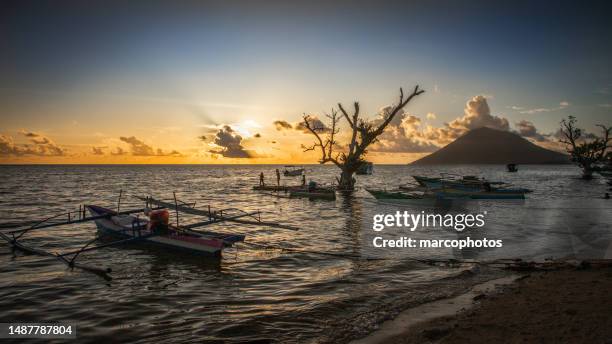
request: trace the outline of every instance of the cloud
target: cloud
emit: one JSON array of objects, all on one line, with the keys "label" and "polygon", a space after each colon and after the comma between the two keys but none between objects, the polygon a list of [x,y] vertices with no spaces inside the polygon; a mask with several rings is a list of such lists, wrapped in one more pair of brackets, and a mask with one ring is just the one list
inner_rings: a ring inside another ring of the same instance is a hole
[{"label": "cloud", "polygon": [[204,135],[200,135],[202,136],[198,136],[198,139],[202,141],[206,141],[207,139],[208,138]]},{"label": "cloud", "polygon": [[260,133],[257,133],[253,136],[256,138],[261,138],[262,137]]},{"label": "cloud", "polygon": [[598,104],[599,107],[606,108],[612,108],[612,104],[608,103],[604,103],[606,104]]},{"label": "cloud", "polygon": [[[376,118],[371,122],[375,126],[377,126],[381,124],[387,119],[394,107],[394,106],[390,105],[382,108],[379,111]],[[391,126],[398,126],[400,125],[404,115],[404,112],[401,108],[389,124]]]},{"label": "cloud", "polygon": [[243,138],[238,134],[230,127],[230,126],[226,125],[219,130],[215,136],[214,143],[222,148],[215,150],[210,150],[209,152],[214,154],[221,155],[228,158],[251,158],[257,156],[253,151],[245,150],[241,143]]},{"label": "cloud", "polygon": [[[432,152],[440,148],[436,145],[423,139],[420,130],[421,120],[418,116],[402,113],[395,116],[385,131],[371,149],[374,152],[401,153],[419,153]],[[378,125],[389,114],[383,109],[380,113],[378,118],[374,120],[374,125]]]},{"label": "cloud", "polygon": [[292,125],[286,121],[282,120],[277,120],[273,122],[273,123],[278,131],[281,131],[287,129],[292,129]]},{"label": "cloud", "polygon": [[437,117],[435,113],[431,112],[429,112],[428,114],[427,112],[426,119],[431,120],[435,120]]},{"label": "cloud", "polygon": [[550,112],[555,111],[562,110],[570,106],[571,104],[567,101],[561,101],[557,107],[546,108],[542,108],[526,109],[522,107],[514,106],[510,107],[514,110],[518,111],[522,114],[533,114],[545,112]]},{"label": "cloud", "polygon": [[421,137],[426,140],[431,141],[437,145],[444,145],[451,142],[468,131],[476,128],[487,127],[504,131],[509,131],[509,123],[506,118],[492,115],[486,97],[481,95],[478,95],[469,100],[466,104],[463,116],[455,119],[441,127],[436,127],[428,126],[422,130]]},{"label": "cloud", "polygon": [[116,147],[115,150],[111,151],[110,155],[117,156],[125,155],[128,153],[120,147]]},{"label": "cloud", "polygon": [[180,152],[174,150],[169,153],[164,152],[163,150],[159,148],[155,149],[142,141],[133,136],[129,137],[120,137],[120,140],[128,144],[130,148],[131,154],[134,156],[183,156]]},{"label": "cloud", "polygon": [[518,134],[524,137],[533,139],[540,142],[546,141],[548,139],[544,135],[540,134],[537,129],[531,121],[521,120],[515,124]]},{"label": "cloud", "polygon": [[104,155],[104,151],[102,151],[108,147],[94,147],[96,146],[92,147],[92,154],[95,155]]},{"label": "cloud", "polygon": [[[323,133],[329,132],[331,130],[315,115],[310,115],[309,122],[310,125],[316,132]],[[303,121],[294,125],[294,129],[306,133],[310,133],[310,131],[305,126]]]},{"label": "cloud", "polygon": [[26,144],[15,144],[12,137],[0,135],[0,155],[6,155],[22,156],[25,155],[48,156],[62,156],[66,154],[65,150],[58,145],[49,138],[38,133],[23,130],[19,132],[30,141]]},{"label": "cloud", "polygon": [[15,145],[11,137],[2,135],[0,135],[0,155],[22,155],[22,152],[20,148],[16,146]]},{"label": "cloud", "polygon": [[138,139],[133,136],[129,137],[120,137],[120,140],[128,144],[130,148],[132,155],[137,156],[152,156],[156,155],[156,154],[153,148],[142,141]]}]

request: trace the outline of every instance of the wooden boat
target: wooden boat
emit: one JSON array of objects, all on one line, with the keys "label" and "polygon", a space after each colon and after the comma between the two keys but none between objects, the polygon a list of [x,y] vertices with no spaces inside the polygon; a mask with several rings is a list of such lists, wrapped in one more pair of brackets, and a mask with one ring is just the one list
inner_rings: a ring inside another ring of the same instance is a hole
[{"label": "wooden boat", "polygon": [[284,170],[283,175],[286,176],[300,176],[303,174],[304,170],[304,168],[300,168],[298,169],[288,170]]},{"label": "wooden boat", "polygon": [[371,162],[364,162],[359,168],[356,172],[357,175],[371,175],[373,172],[373,163]]},{"label": "wooden boat", "polygon": [[[214,210],[209,206],[205,209],[196,209],[194,205],[178,200],[175,194],[174,203],[166,202],[149,197],[134,197],[145,202],[146,207],[120,211],[122,193],[120,193],[116,211],[96,205],[79,206],[79,210],[54,215],[39,221],[21,223],[0,230],[0,238],[6,241],[12,247],[27,253],[56,258],[71,268],[76,268],[99,275],[108,280],[112,269],[85,265],[75,262],[81,253],[129,243],[141,244],[145,243],[159,245],[173,250],[219,257],[224,249],[244,240],[245,236],[241,234],[228,234],[209,231],[196,230],[196,228],[226,221],[249,225],[266,226],[295,230],[299,228],[272,222],[261,221],[260,212],[247,212],[234,208]],[[86,222],[94,222],[101,233],[120,238],[114,241],[92,245],[98,241],[98,236],[87,242],[78,250],[63,253],[51,252],[25,245],[19,240],[27,233],[54,227],[76,224]],[[133,215],[142,213],[156,214],[149,211],[163,211],[165,222],[169,218],[166,208],[173,210],[176,215],[176,225],[161,226],[166,229],[162,232],[159,228],[153,232],[148,229],[149,220]],[[206,220],[179,226],[179,213],[185,213],[197,216],[205,216]],[[90,216],[85,215],[89,210]]]},{"label": "wooden boat", "polygon": [[518,168],[516,164],[512,163],[507,165],[507,171],[510,172],[518,172]]},{"label": "wooden boat", "polygon": [[450,187],[462,189],[467,190],[477,190],[482,189],[485,183],[494,184],[503,184],[499,182],[489,182],[483,179],[480,179],[474,176],[452,177],[433,177],[417,176],[413,176],[413,177],[419,185],[423,186],[429,189],[438,189],[444,187]]},{"label": "wooden boat", "polygon": [[432,205],[439,201],[434,195],[428,194],[411,193],[399,190],[397,191],[393,191],[370,189],[366,188],[366,191],[380,201],[396,204],[421,205]]},{"label": "wooden boat", "polygon": [[525,199],[525,189],[508,189],[500,188],[488,191],[484,190],[464,190],[453,188],[443,188],[434,191],[437,198],[446,199]]},{"label": "wooden boat", "polygon": [[105,208],[93,205],[87,205],[86,207],[92,216],[99,217],[105,215],[110,215],[94,220],[98,230],[101,234],[117,237],[122,239],[135,238],[143,238],[142,242],[163,246],[171,249],[176,250],[199,254],[203,254],[220,257],[223,248],[232,246],[234,243],[244,241],[245,236],[240,234],[225,234],[213,232],[199,232],[187,229],[181,229],[171,225],[170,224],[168,233],[163,235],[157,235],[147,229],[148,220],[143,220],[130,214],[116,215],[115,211]]},{"label": "wooden boat", "polygon": [[503,193],[513,192],[516,193],[530,193],[532,190],[521,188],[510,188],[510,184],[504,182],[490,181],[483,178],[479,178],[475,176],[467,176],[450,178],[446,177],[435,177],[413,176],[419,185],[425,187],[430,190],[448,189],[452,189],[456,191],[475,192],[479,192],[483,191],[490,192],[499,191]]},{"label": "wooden boat", "polygon": [[280,192],[278,191],[287,192],[291,190],[297,190],[302,189],[305,187],[301,185],[293,186],[279,185],[281,186],[275,185],[256,185],[258,186],[253,186],[253,190],[262,191],[273,191]]},{"label": "wooden boat", "polygon": [[289,193],[290,197],[300,197],[314,199],[318,199],[335,200],[336,198],[335,190],[332,188],[318,188],[311,190],[307,188],[301,188],[303,189],[290,190]]}]

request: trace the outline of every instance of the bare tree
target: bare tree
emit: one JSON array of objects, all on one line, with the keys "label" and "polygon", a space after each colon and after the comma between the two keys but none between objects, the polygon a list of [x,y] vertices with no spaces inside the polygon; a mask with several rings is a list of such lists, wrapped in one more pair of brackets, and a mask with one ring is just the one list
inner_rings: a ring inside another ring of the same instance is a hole
[{"label": "bare tree", "polygon": [[[337,110],[332,109],[331,113],[326,115],[330,121],[329,128],[318,126],[312,117],[304,114],[303,121],[304,127],[315,136],[316,140],[312,146],[304,147],[304,151],[313,151],[319,149],[321,153],[320,163],[324,164],[330,162],[336,165],[341,171],[340,179],[338,177],[339,189],[353,190],[355,181],[353,175],[365,162],[364,157],[367,153],[367,148],[376,141],[397,114],[415,97],[425,92],[417,85],[409,96],[405,97],[401,87],[399,101],[385,117],[381,123],[377,125],[365,119],[361,118],[359,113],[360,109],[358,101],[354,103],[354,109],[351,115],[345,110],[341,103],[337,103],[342,117],[340,117]],[[351,130],[351,139],[347,147],[341,147],[336,140],[336,136],[340,131],[338,125],[342,118],[346,119]]]},{"label": "bare tree", "polygon": [[609,144],[610,140],[610,134],[612,131],[612,127],[607,127],[600,124],[596,126],[602,129],[603,136],[595,138],[589,141],[584,138],[583,130],[576,127],[577,119],[573,116],[569,116],[567,120],[565,119],[561,121],[561,133],[564,137],[558,140],[566,145],[566,149],[573,159],[571,160],[583,169],[583,179],[591,179],[595,163],[603,161],[606,154],[607,149],[611,147]]}]

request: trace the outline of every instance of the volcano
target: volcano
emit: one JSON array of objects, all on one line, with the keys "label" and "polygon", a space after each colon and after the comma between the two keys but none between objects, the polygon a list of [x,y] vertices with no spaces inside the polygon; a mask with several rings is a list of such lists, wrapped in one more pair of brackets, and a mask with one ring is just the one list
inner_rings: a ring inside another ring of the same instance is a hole
[{"label": "volcano", "polygon": [[471,164],[506,164],[510,163],[523,164],[565,164],[570,163],[569,156],[561,153],[546,149],[536,145],[520,136],[511,132],[483,127],[471,130],[451,143],[431,154],[413,162],[413,165]]}]

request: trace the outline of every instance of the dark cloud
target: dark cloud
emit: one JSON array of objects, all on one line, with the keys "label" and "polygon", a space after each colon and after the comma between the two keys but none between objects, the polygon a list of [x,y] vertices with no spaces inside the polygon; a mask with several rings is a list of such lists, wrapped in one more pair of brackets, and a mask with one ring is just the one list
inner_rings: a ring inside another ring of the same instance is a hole
[{"label": "dark cloud", "polygon": [[[310,125],[316,132],[321,133],[326,133],[330,131],[330,127],[329,129],[316,115],[310,115],[309,122]],[[305,133],[310,133],[310,132],[306,127],[303,121],[298,123],[294,126],[295,130],[301,131]]]},{"label": "dark cloud", "polygon": [[120,140],[128,144],[130,147],[131,154],[134,156],[182,156],[182,154],[174,150],[169,153],[164,152],[161,148],[155,149],[153,147],[146,144],[142,141],[133,136],[130,137],[120,137]]},{"label": "dark cloud", "polygon": [[120,137],[120,140],[128,144],[130,148],[132,155],[137,156],[152,156],[157,155],[152,147],[146,144],[142,141],[138,139],[133,136],[129,137]]},{"label": "dark cloud", "polygon": [[291,124],[289,122],[281,120],[277,120],[273,122],[273,123],[278,131],[281,131],[287,129],[291,129],[293,128]]},{"label": "dark cloud", "polygon": [[92,154],[95,155],[104,155],[104,151],[102,151],[108,147],[94,147],[96,146],[92,147]]},{"label": "dark cloud", "polygon": [[210,150],[209,153],[217,154],[229,158],[251,158],[257,156],[251,151],[245,150],[241,143],[243,138],[238,134],[229,126],[225,125],[222,129],[219,130],[215,136],[214,140],[214,144],[221,147],[220,149],[216,150]]},{"label": "dark cloud", "polygon": [[522,136],[527,138],[531,138],[537,141],[545,141],[548,139],[544,135],[540,134],[537,129],[531,121],[521,120],[515,124],[518,134]]},{"label": "dark cloud", "polygon": [[128,153],[120,147],[116,147],[115,150],[111,151],[110,155],[117,156],[125,155]]},{"label": "dark cloud", "polygon": [[207,137],[204,135],[202,135],[197,138],[202,141],[206,141]]},{"label": "dark cloud", "polygon": [[256,138],[261,138],[262,137],[260,133],[257,133],[253,136]]}]

